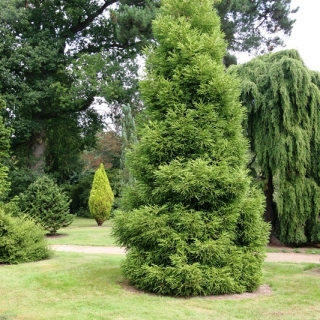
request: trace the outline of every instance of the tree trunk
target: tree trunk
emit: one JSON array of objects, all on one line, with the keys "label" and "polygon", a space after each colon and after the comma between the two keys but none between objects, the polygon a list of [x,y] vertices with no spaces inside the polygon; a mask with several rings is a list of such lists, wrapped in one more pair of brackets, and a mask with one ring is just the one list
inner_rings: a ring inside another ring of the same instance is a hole
[{"label": "tree trunk", "polygon": [[275,214],[273,204],[273,198],[274,188],[273,184],[272,173],[270,169],[268,171],[268,180],[265,186],[265,191],[264,191],[266,198],[266,208],[265,215],[264,217],[266,222],[270,222],[273,227],[275,220]]},{"label": "tree trunk", "polygon": [[45,139],[46,133],[45,129],[42,129],[40,133],[35,137],[33,145],[33,149],[34,162],[32,166],[31,167],[32,170],[37,171],[42,171],[44,167],[45,163],[45,158],[44,160],[45,154]]},{"label": "tree trunk", "polygon": [[269,243],[273,244],[274,245],[282,246],[283,244],[277,237],[276,233],[275,228],[276,217],[274,204],[273,199],[274,188],[272,174],[272,172],[269,168],[268,173],[268,180],[265,186],[265,191],[264,191],[266,198],[266,208],[264,216],[266,222],[269,222],[271,226],[271,230],[269,238]]}]

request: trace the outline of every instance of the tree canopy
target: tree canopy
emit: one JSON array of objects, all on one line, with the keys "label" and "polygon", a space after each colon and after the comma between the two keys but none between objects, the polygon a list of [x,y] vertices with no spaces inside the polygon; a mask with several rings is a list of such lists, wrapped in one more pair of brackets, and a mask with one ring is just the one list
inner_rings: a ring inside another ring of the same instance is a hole
[{"label": "tree canopy", "polygon": [[[154,11],[157,1],[125,0],[120,1],[112,0],[99,1],[87,0],[61,1],[10,0],[0,4],[0,91],[7,103],[7,120],[16,132],[12,137],[12,146],[15,154],[32,166],[32,155],[36,158],[35,166],[45,165],[49,171],[60,170],[63,177],[67,176],[74,161],[75,153],[94,142],[94,136],[101,124],[100,116],[92,106],[97,97],[102,97],[108,102],[130,102],[136,91],[136,73],[137,69],[134,59],[151,35],[150,21],[154,16]],[[39,161],[41,157],[45,157],[45,162]],[[71,150],[74,158],[69,157]]]},{"label": "tree canopy", "polygon": [[276,53],[262,56],[242,65],[231,67],[232,71],[236,70],[241,80],[242,91],[241,98],[248,111],[248,118],[246,127],[254,160],[251,165],[255,163],[257,174],[265,183],[264,187],[267,199],[266,220],[272,222],[274,229],[282,242],[292,244],[299,244],[309,242],[320,242],[320,222],[319,218],[320,206],[319,144],[320,140],[320,116],[319,112],[320,98],[319,83],[320,73],[308,70],[296,50],[287,50]]},{"label": "tree canopy", "polygon": [[[79,152],[95,144],[95,133],[101,128],[102,120],[94,105],[105,101],[111,108],[110,116],[117,121],[123,104],[129,104],[134,107],[139,105],[137,78],[138,65],[134,59],[152,37],[151,22],[160,4],[160,0],[73,0],[69,1],[51,0],[10,0],[0,3],[0,93],[7,102],[7,108],[4,114],[6,120],[14,130],[11,140],[12,151],[18,165],[57,174],[58,181],[62,181],[81,168]],[[216,4],[230,50],[237,51],[252,51],[281,44],[281,36],[277,39],[279,32],[290,34],[294,20],[289,17],[289,13],[295,11],[290,8],[291,0],[263,1],[235,1],[223,0]]]},{"label": "tree canopy", "polygon": [[298,8],[291,8],[291,0],[223,0],[215,4],[221,19],[222,30],[228,43],[228,50],[235,52],[239,51],[243,52],[264,53],[270,51],[279,46],[283,46],[283,36],[290,35],[295,21],[291,16],[298,11]]}]

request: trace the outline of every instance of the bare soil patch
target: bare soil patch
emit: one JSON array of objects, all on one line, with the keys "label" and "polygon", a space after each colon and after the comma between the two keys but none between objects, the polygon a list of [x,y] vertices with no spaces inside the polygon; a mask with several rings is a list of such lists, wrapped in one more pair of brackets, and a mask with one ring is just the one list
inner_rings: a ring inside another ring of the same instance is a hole
[{"label": "bare soil patch", "polygon": [[312,268],[314,269],[310,269],[305,272],[318,274],[320,275],[320,268]]},{"label": "bare soil patch", "polygon": [[[196,298],[201,298],[205,299],[216,300],[220,299],[227,300],[233,300],[249,298],[254,298],[263,295],[269,295],[273,293],[271,288],[269,285],[265,284],[259,287],[257,291],[251,293],[247,292],[239,294],[225,294],[221,295],[203,296],[199,296]],[[154,294],[138,290],[127,281],[125,281],[120,283],[123,289],[128,292],[134,294],[145,294],[153,296],[159,296],[156,294]],[[189,298],[183,298],[182,296],[182,299],[191,299]],[[176,298],[181,299],[181,296]]]},{"label": "bare soil patch", "polygon": [[263,295],[269,295],[273,293],[271,288],[269,285],[265,284],[259,287],[257,291],[250,293],[251,292],[247,292],[240,294],[229,294],[213,296],[204,297],[204,298],[208,298],[213,300],[220,299],[228,299],[233,300],[249,298],[254,298]]},{"label": "bare soil patch", "polygon": [[65,237],[65,236],[69,236],[69,234],[62,234],[56,233],[58,234],[48,234],[47,233],[46,238],[52,238],[50,239]]}]

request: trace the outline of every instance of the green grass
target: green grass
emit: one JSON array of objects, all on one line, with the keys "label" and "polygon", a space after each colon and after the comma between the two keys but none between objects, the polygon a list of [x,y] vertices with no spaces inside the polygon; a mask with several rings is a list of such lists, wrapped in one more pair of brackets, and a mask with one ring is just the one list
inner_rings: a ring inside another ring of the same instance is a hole
[{"label": "green grass", "polygon": [[193,298],[188,299],[164,297],[128,291],[123,285],[124,280],[121,274],[120,266],[123,256],[57,252],[53,259],[32,263],[0,267],[0,319],[30,319],[34,320],[43,319],[110,319],[114,320],[167,319],[183,320],[188,319],[217,319],[221,320],[240,319],[259,319],[263,320],[276,319],[300,320],[307,319],[319,319],[320,307],[320,279],[319,274],[311,271],[317,265],[307,264],[275,263],[266,263],[264,267],[264,282],[270,285],[273,290],[273,294],[235,300],[229,299]]},{"label": "green grass", "polygon": [[107,221],[100,227],[98,227],[94,219],[82,218],[76,217],[72,224],[69,227],[58,230],[58,236],[54,237],[49,237],[48,240],[49,244],[77,245],[90,246],[116,246],[115,240],[111,235],[111,222]]},{"label": "green grass", "polygon": [[[217,299],[196,297],[188,299],[164,297],[128,290],[124,285],[124,279],[121,273],[121,263],[125,257],[121,255],[111,255],[55,252],[53,259],[32,263],[9,266],[0,266],[0,320],[30,319],[34,320],[49,319],[75,319],[156,320],[174,319],[178,320],[199,319],[204,320],[208,319],[230,320],[235,319],[258,320],[280,319],[295,320],[319,320],[320,308],[320,265],[312,264],[272,263],[264,263],[264,283],[269,284],[273,290],[273,294],[237,299]],[[76,218],[72,225],[58,232],[68,236],[49,239],[50,244],[99,245],[109,246],[114,245],[114,240],[111,236],[111,221],[106,222],[103,227],[97,227],[93,219]]]},{"label": "green grass", "polygon": [[320,249],[315,248],[309,249],[311,248],[307,249],[306,248],[305,253],[312,254],[320,254]]},{"label": "green grass", "polygon": [[266,251],[268,252],[279,253],[288,253],[290,252],[308,254],[320,254],[320,249],[318,248],[309,248],[305,247],[300,248],[284,247],[267,247]]},{"label": "green grass", "polygon": [[[102,227],[98,227],[94,219],[77,217],[69,227],[58,230],[59,237],[52,237],[48,238],[49,244],[73,245],[94,246],[117,246],[115,238],[111,236],[112,226],[112,220],[109,220],[104,223]],[[268,247],[266,252],[280,252],[284,253],[289,252],[303,253],[316,254],[320,254],[320,249],[315,248],[309,249],[311,248],[286,248]]]}]

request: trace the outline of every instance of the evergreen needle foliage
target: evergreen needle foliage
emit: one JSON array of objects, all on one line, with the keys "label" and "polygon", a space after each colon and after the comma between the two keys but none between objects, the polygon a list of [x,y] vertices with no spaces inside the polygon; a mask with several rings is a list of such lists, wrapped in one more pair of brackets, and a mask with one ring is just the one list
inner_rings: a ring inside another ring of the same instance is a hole
[{"label": "evergreen needle foliage", "polygon": [[92,216],[96,221],[99,227],[109,218],[111,210],[114,200],[114,195],[110,186],[108,178],[104,168],[103,164],[101,163],[99,168],[96,170],[89,198],[89,206],[90,212]]},{"label": "evergreen needle foliage", "polygon": [[[319,218],[320,206],[319,170],[320,130],[320,115],[319,111],[320,99],[320,73],[309,70],[305,65],[296,50],[287,50],[259,57],[243,65],[235,66],[232,70],[236,70],[242,81],[242,100],[248,111],[247,131],[251,142],[251,148],[264,181],[267,199],[267,206],[266,219],[272,222],[281,241],[290,244],[297,244],[320,241],[320,222]],[[276,201],[276,213],[273,207],[272,200]]]},{"label": "evergreen needle foliage", "polygon": [[130,212],[117,212],[114,223],[114,232],[119,244],[129,249],[123,268],[125,275],[133,285],[140,289],[165,295],[186,296],[237,293],[255,290],[260,284],[262,267],[268,235],[268,226],[262,218],[264,204],[262,195],[250,187],[250,180],[245,169],[247,145],[241,126],[244,116],[244,110],[238,101],[240,92],[237,79],[225,72],[222,62],[226,47],[220,28],[220,22],[216,12],[212,11],[213,1],[173,0],[163,0],[161,11],[152,25],[157,44],[147,50],[147,77],[141,84],[141,91],[150,121],[140,130],[141,139],[127,155],[128,165],[136,180],[134,193],[130,187],[126,196]]},{"label": "evergreen needle foliage", "polygon": [[27,216],[19,217],[13,217],[0,210],[0,263],[16,264],[18,263],[36,261],[48,258],[51,255],[45,237],[45,231]]},{"label": "evergreen needle foliage", "polygon": [[74,218],[74,215],[70,214],[69,204],[70,206],[70,199],[50,177],[44,175],[31,184],[29,186],[20,196],[20,205],[22,212],[32,217],[40,226],[51,234],[54,234],[59,228],[66,227],[71,224]]}]

